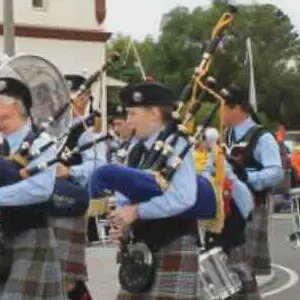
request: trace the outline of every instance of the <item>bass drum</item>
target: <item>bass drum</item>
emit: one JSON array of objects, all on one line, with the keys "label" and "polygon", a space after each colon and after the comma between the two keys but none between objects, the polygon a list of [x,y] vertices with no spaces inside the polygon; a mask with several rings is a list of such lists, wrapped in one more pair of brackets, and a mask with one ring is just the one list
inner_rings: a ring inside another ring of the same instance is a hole
[{"label": "bass drum", "polygon": [[[68,88],[64,78],[56,66],[46,59],[37,55],[19,55],[12,57],[2,57],[0,68],[0,77],[11,77],[19,80],[25,83],[29,87],[32,97],[33,103],[31,111],[32,119],[34,124],[38,129],[58,112],[61,108],[66,107],[69,102],[70,104],[70,96]],[[52,124],[46,132],[58,139],[71,124],[72,118],[70,105],[54,124]],[[57,146],[59,149],[63,146],[64,140],[60,140]]]}]

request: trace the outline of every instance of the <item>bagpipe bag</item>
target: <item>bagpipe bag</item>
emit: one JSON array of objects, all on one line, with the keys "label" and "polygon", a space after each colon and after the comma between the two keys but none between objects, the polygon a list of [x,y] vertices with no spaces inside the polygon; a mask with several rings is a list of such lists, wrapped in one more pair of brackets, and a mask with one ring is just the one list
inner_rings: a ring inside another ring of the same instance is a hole
[{"label": "bagpipe bag", "polygon": [[[107,190],[117,191],[135,202],[145,202],[156,196],[162,195],[163,192],[156,180],[154,175],[149,172],[125,166],[114,164],[108,164],[103,166],[102,166],[95,171],[92,177],[91,182],[92,198],[97,198]],[[218,203],[215,189],[212,182],[203,176],[197,175],[197,193],[196,202],[193,206],[178,217],[183,218],[193,218],[201,220],[206,220],[215,219],[218,211]]]}]

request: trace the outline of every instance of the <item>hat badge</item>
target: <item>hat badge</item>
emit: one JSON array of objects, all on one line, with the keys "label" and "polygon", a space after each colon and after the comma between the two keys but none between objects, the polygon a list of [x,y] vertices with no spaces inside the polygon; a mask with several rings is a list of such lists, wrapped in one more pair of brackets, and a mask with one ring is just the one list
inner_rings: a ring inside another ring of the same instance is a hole
[{"label": "hat badge", "polygon": [[0,91],[2,91],[6,89],[7,87],[7,85],[5,81],[4,80],[0,80]]},{"label": "hat badge", "polygon": [[67,80],[66,83],[69,90],[71,90],[73,85],[73,84],[72,80]]},{"label": "hat badge", "polygon": [[120,106],[117,106],[116,110],[118,113],[122,113],[123,111],[123,107],[119,105]]},{"label": "hat badge", "polygon": [[133,94],[133,101],[136,103],[141,103],[143,100],[143,96],[141,92],[137,91],[136,90]]}]

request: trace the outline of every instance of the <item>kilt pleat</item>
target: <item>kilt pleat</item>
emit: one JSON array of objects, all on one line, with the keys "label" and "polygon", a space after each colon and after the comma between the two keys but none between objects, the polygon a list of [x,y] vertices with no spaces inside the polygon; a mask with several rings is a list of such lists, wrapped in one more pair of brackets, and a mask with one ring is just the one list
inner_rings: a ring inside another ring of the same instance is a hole
[{"label": "kilt pleat", "polygon": [[148,292],[136,294],[129,293],[123,290],[120,291],[117,297],[117,300],[184,300],[200,300],[200,289],[198,281],[198,254],[197,241],[195,237],[189,235],[185,235],[178,238],[166,246],[161,248],[158,252],[154,253],[154,256],[157,263],[157,268],[155,274],[154,284]]},{"label": "kilt pleat", "polygon": [[63,289],[62,277],[60,265],[56,252],[56,247],[54,235],[52,229],[48,228],[41,228],[39,229],[32,229],[27,232],[25,232],[13,239],[10,243],[13,256],[13,262],[11,272],[9,277],[5,284],[1,287],[2,291],[1,299],[10,300],[65,300],[66,298]]},{"label": "kilt pleat", "polygon": [[88,280],[87,271],[86,257],[85,253],[86,243],[86,237],[87,223],[85,219],[80,217],[78,218],[53,218],[51,222],[54,232],[56,239],[57,245],[57,249],[58,256],[60,261],[63,274],[64,281],[67,286],[74,283],[79,280],[86,281]]},{"label": "kilt pleat", "polygon": [[266,205],[260,205],[254,209],[253,214],[252,220],[249,221],[246,228],[246,254],[248,258],[248,261],[253,271],[257,275],[271,275],[271,260],[269,247],[268,232],[268,210]]},{"label": "kilt pleat", "polygon": [[261,299],[258,288],[255,276],[251,269],[247,260],[246,252],[244,246],[233,248],[228,255],[228,261],[230,265],[237,273],[242,283],[242,290],[238,293],[230,298],[230,300],[257,300]]}]

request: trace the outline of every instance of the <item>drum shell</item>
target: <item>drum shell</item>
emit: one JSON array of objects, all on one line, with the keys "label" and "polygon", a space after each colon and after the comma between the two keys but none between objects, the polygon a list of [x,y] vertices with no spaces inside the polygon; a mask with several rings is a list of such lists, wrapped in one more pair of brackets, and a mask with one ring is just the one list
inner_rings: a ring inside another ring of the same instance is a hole
[{"label": "drum shell", "polygon": [[199,275],[200,285],[202,289],[207,294],[205,300],[220,299],[226,299],[231,296],[237,293],[241,288],[241,283],[237,275],[232,271],[227,262],[227,258],[225,253],[219,248],[214,248],[210,250],[199,256]]}]

